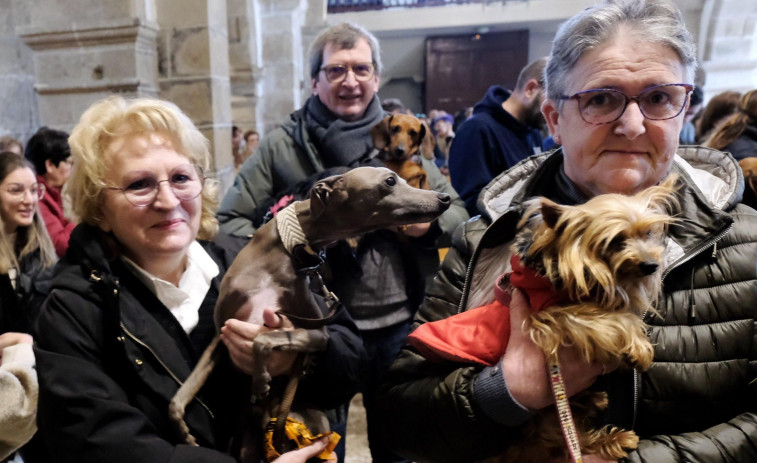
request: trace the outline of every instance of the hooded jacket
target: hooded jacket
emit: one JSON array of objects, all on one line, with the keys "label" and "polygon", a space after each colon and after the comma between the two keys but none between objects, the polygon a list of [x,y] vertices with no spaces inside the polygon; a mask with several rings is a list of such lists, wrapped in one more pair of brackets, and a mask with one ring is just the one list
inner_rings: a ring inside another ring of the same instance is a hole
[{"label": "hooded jacket", "polygon": [[[210,242],[200,242],[222,271],[214,280],[200,308],[198,324],[188,336],[175,317],[120,259],[113,256],[106,235],[93,226],[81,223],[73,232],[67,255],[56,268],[52,291],[39,316],[35,337],[40,389],[38,429],[54,462],[235,462],[233,458],[223,453],[238,422],[238,413],[250,399],[244,392],[251,380],[233,368],[226,355],[196,398],[187,406],[185,420],[200,446],[190,446],[179,442],[168,416],[168,403],[196,364],[202,352],[216,334],[213,315],[221,281],[234,256]],[[297,397],[316,406],[332,407],[354,394],[358,383],[362,345],[354,325],[341,310],[328,327],[331,335],[327,352],[317,357],[317,368],[302,379]]]},{"label": "hooded jacket", "polygon": [[[714,150],[683,146],[674,160],[674,169],[685,184],[679,195],[681,207],[678,223],[669,229],[663,273],[663,290],[656,308],[661,316],[645,315],[655,352],[654,364],[646,373],[618,372],[601,377],[596,384],[605,388],[610,396],[609,422],[639,433],[642,440],[629,459],[634,462],[757,462],[757,345],[755,338],[757,311],[757,214],[739,203],[743,189],[741,172],[732,156]],[[417,461],[471,462],[502,453],[515,442],[521,420],[503,381],[497,394],[481,385],[503,377],[499,367],[482,367],[450,362],[437,365],[406,346],[385,377],[379,393],[379,402],[388,405],[379,411],[386,440],[397,453]],[[456,239],[415,319],[415,325],[445,318],[491,301],[491,282],[483,277],[502,272],[490,270],[508,259],[510,245],[526,198],[548,194],[563,161],[561,150],[528,158],[494,180],[480,195],[487,214],[468,222],[456,232]]]},{"label": "hooded jacket", "polygon": [[523,159],[541,151],[542,141],[538,130],[527,126],[518,121],[502,107],[502,103],[510,97],[510,92],[499,86],[491,86],[481,101],[475,105],[472,117],[463,123],[457,131],[450,148],[448,163],[452,185],[462,198],[470,215],[474,216],[480,213],[477,203],[480,191],[494,178]]}]

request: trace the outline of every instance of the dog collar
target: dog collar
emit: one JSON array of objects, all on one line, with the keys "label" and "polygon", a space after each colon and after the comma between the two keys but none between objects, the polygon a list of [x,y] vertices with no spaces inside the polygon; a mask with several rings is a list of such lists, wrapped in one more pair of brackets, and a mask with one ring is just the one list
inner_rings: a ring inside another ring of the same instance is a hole
[{"label": "dog collar", "polygon": [[[312,249],[307,240],[305,234],[297,217],[296,206],[302,201],[297,201],[278,211],[276,218],[276,225],[283,244],[287,252],[306,267],[314,267],[322,264],[322,259],[320,255]],[[311,262],[316,265],[310,265]]]}]

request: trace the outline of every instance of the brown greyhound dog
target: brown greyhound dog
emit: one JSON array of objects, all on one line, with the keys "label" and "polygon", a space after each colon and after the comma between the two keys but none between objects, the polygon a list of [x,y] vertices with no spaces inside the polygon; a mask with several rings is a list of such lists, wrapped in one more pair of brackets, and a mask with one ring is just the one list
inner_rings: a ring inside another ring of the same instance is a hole
[{"label": "brown greyhound dog", "polygon": [[429,189],[427,174],[420,164],[419,154],[430,160],[434,158],[434,150],[435,142],[433,134],[425,122],[413,116],[407,115],[392,115],[386,117],[370,131],[375,148],[379,151],[379,157],[387,167],[397,173],[415,188]]},{"label": "brown greyhound dog", "polygon": [[[234,318],[262,325],[264,308],[273,308],[290,320],[295,327],[293,331],[272,331],[259,334],[253,344],[254,371],[252,375],[252,398],[254,402],[266,398],[267,413],[277,417],[278,411],[270,409],[279,405],[279,391],[269,394],[271,378],[266,368],[266,357],[273,349],[307,354],[325,350],[328,340],[323,313],[313,298],[308,274],[298,271],[300,256],[316,258],[319,251],[331,243],[377,229],[431,221],[445,211],[452,204],[449,195],[411,187],[395,173],[386,168],[360,167],[339,175],[325,178],[314,185],[307,200],[294,202],[278,213],[275,218],[257,230],[250,241],[239,253],[223,278],[214,316],[217,329],[223,326],[226,320]],[[194,398],[221,357],[220,340],[218,334],[203,354],[197,365],[170,403],[169,415],[176,424],[181,436],[188,443],[197,445],[183,418],[186,406]],[[247,451],[242,447],[242,461],[247,461]],[[242,444],[260,448],[262,442]],[[264,429],[266,423],[249,424]],[[277,448],[279,454],[288,448]],[[314,433],[328,429],[312,429]],[[320,419],[321,427],[326,420]]]}]

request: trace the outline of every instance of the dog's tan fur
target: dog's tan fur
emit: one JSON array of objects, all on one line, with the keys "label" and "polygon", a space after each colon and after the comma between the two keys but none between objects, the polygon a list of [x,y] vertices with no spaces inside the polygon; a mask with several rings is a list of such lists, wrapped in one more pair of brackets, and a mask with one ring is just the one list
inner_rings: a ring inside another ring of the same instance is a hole
[{"label": "dog's tan fur", "polygon": [[[294,203],[297,219],[308,245],[316,251],[336,241],[377,229],[433,220],[449,207],[451,200],[447,194],[413,188],[387,168],[362,167],[317,182],[312,188],[309,199]],[[240,252],[224,276],[214,314],[216,325],[219,329],[231,317],[262,325],[264,308],[273,308],[284,314],[316,321],[324,317],[311,294],[308,276],[296,271],[295,263],[285,247],[277,225],[278,216],[257,230],[252,239]],[[270,377],[264,362],[272,350],[292,351],[304,354],[326,350],[328,339],[323,320],[318,329],[305,329],[292,317],[294,331],[272,331],[259,334],[253,344],[255,370],[252,375],[252,391],[255,402],[265,399],[263,416],[268,416],[272,408],[278,407],[282,391],[269,394]],[[186,407],[199,391],[220,358],[220,337],[216,336],[203,354],[197,365],[170,403],[169,416],[176,425],[180,438],[190,444],[196,443],[183,419]],[[323,423],[322,414],[299,411],[314,418],[306,422],[314,433],[328,431],[315,423]],[[255,442],[241,448],[242,461],[256,461],[257,456],[248,452]]]},{"label": "dog's tan fur", "polygon": [[[524,329],[542,350],[549,361],[556,361],[559,347],[568,345],[576,346],[587,362],[613,366],[619,362],[641,370],[649,369],[653,359],[653,348],[647,336],[646,326],[642,319],[647,312],[652,312],[661,286],[660,268],[662,264],[664,231],[674,221],[669,213],[677,204],[674,194],[675,175],[661,185],[649,188],[633,196],[614,194],[600,195],[579,206],[562,206],[542,197],[533,201],[524,217],[512,251],[520,256],[523,264],[543,272],[556,288],[567,292],[568,303],[533,313],[526,322]],[[613,427],[593,428],[593,421],[602,409],[607,407],[606,393],[584,392],[570,400],[583,454],[595,454],[613,461],[627,456],[627,450],[636,448],[639,440],[635,433]],[[497,462],[548,462],[553,458],[570,458],[554,407],[540,413],[524,427],[522,439]]]},{"label": "dog's tan fur", "polygon": [[748,157],[740,160],[738,162],[742,170],[745,182],[747,188],[750,188],[757,195],[757,157]]},{"label": "dog's tan fur", "polygon": [[374,146],[380,152],[379,156],[388,168],[399,174],[403,178],[414,188],[429,189],[427,172],[421,167],[417,156],[420,155],[430,160],[434,158],[434,150],[435,142],[433,134],[425,122],[413,116],[407,115],[392,115],[386,117],[370,131]]}]

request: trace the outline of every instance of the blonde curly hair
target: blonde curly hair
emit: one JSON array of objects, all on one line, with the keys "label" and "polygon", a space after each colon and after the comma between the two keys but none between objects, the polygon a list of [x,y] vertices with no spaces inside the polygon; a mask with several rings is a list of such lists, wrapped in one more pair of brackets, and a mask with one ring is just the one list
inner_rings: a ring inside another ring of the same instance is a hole
[{"label": "blonde curly hair", "polygon": [[[97,226],[103,216],[101,194],[106,185],[104,180],[107,170],[105,153],[116,138],[153,133],[159,133],[170,140],[177,152],[184,155],[194,164],[201,166],[206,173],[210,167],[209,142],[188,117],[173,103],[153,98],[142,98],[126,99],[120,96],[112,96],[95,103],[86,110],[71,134],[69,142],[74,163],[72,172],[64,187],[64,193],[70,197],[72,212],[82,221]],[[215,215],[218,204],[218,183],[207,179],[202,194],[201,222],[198,239],[213,239],[218,231],[218,222]]]}]

